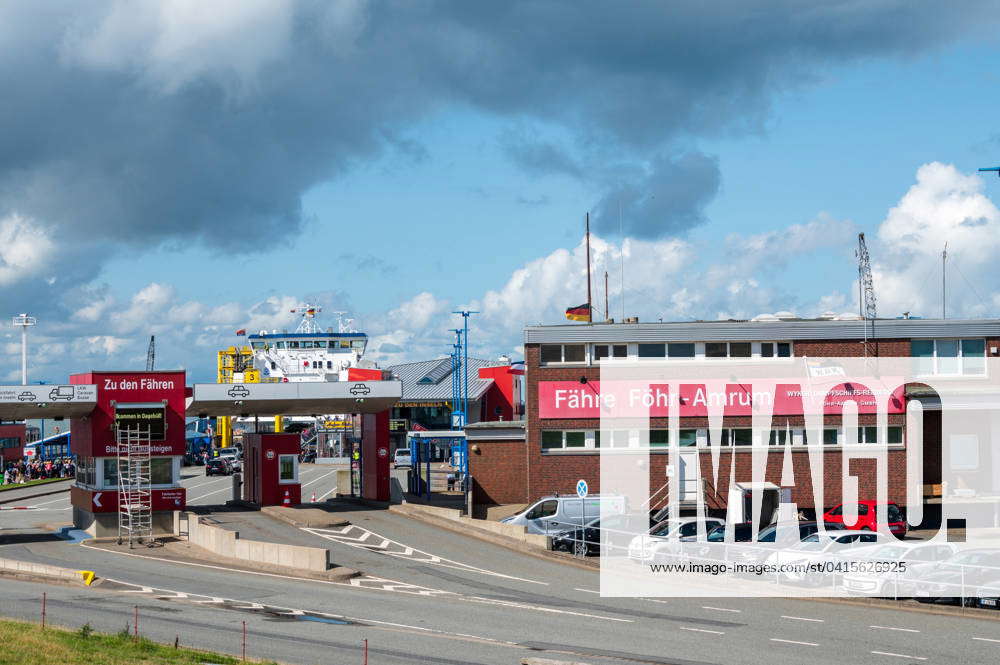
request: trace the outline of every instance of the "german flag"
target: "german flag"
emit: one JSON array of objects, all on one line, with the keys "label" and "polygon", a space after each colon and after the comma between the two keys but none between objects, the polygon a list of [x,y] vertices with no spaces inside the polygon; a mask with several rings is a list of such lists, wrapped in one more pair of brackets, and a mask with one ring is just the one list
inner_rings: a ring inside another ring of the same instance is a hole
[{"label": "german flag", "polygon": [[588,303],[573,307],[565,309],[565,317],[570,320],[591,322],[592,319],[591,314],[591,305]]}]

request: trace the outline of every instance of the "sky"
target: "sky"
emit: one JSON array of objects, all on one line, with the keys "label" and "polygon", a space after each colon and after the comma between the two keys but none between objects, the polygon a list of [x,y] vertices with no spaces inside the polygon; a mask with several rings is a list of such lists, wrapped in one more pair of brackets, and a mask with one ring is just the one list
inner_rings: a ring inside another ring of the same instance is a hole
[{"label": "sky", "polygon": [[[788,0],[617,3],[559,0],[505,3],[274,0],[0,3],[0,235],[0,313],[37,316],[30,340],[30,381],[59,382],[75,370],[143,368],[149,335],[156,334],[158,368],[185,367],[195,380],[213,380],[216,350],[238,342],[233,331],[294,328],[297,303],[322,305],[321,324],[336,325],[335,311],[344,311],[371,337],[368,356],[383,365],[448,354],[459,309],[473,309],[470,346],[479,357],[519,356],[524,325],[564,323],[564,309],[586,302],[583,215],[591,214],[595,309],[603,310],[606,270],[610,315],[663,321],[751,317],[784,310],[803,316],[857,311],[857,233],[867,234],[880,316],[941,316],[941,251],[948,242],[948,317],[1000,317],[1000,178],[975,170],[1000,164],[1000,29],[1000,9],[979,2],[832,1],[806,5]],[[0,327],[0,381],[19,381],[19,332]]]}]

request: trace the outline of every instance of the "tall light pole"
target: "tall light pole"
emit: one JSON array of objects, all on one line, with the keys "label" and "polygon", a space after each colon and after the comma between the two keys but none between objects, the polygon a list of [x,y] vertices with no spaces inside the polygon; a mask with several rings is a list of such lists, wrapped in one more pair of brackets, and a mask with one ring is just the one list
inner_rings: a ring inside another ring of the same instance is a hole
[{"label": "tall light pole", "polygon": [[35,317],[27,316],[26,312],[12,318],[12,323],[15,327],[20,326],[22,330],[21,339],[22,373],[22,385],[27,385],[27,327],[36,325],[37,321]]},{"label": "tall light pole", "polygon": [[464,379],[463,394],[463,427],[468,421],[469,414],[468,413],[468,329],[469,317],[473,314],[479,313],[478,311],[466,310],[457,310],[452,313],[463,315],[463,336],[464,340],[463,349],[464,356],[463,361]]}]

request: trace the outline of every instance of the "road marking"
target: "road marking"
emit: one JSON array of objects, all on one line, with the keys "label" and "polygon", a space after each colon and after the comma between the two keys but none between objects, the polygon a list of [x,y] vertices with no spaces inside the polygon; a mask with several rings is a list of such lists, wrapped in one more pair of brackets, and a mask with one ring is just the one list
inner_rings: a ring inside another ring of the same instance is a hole
[{"label": "road marking", "polygon": [[922,632],[920,630],[905,628],[880,626],[876,625],[872,625],[868,628],[875,629],[890,630],[895,631],[916,633]]},{"label": "road marking", "polygon": [[1000,643],[1000,639],[983,638],[979,637],[974,637],[970,639],[981,641],[997,643]]},{"label": "road marking", "polygon": [[302,485],[303,488],[320,481],[327,477],[336,473],[336,470],[327,473],[322,476]]},{"label": "road marking", "polygon": [[195,497],[188,497],[186,501],[189,505],[193,501],[202,499],[209,496],[223,492],[232,490],[231,486],[227,486],[222,488],[222,489],[211,492]]},{"label": "road marking", "polygon": [[318,498],[318,501],[322,501],[328,496],[334,492],[339,488],[336,485],[333,487]]},{"label": "road marking", "polygon": [[736,609],[724,608],[709,606],[702,606],[702,609],[717,611],[736,613],[740,613],[742,610]]},{"label": "road marking", "polygon": [[825,620],[820,619],[792,616],[782,615],[781,618],[785,619],[802,621],[809,622],[825,622]]},{"label": "road marking", "polygon": [[63,496],[59,498],[39,503],[33,505],[33,507],[38,507],[69,500],[69,496]]},{"label": "road marking", "polygon": [[434,555],[387,538],[357,525],[350,524],[341,528],[302,528],[301,530],[331,541],[357,548],[408,560],[447,568],[541,585],[549,585],[549,583],[512,576],[480,568]]},{"label": "road marking", "polygon": [[775,642],[793,644],[807,646],[820,646],[816,643],[788,640],[775,638],[770,638],[770,641]]},{"label": "road marking", "polygon": [[[359,578],[353,578],[348,582],[339,582],[254,571],[215,565],[173,560],[165,558],[104,549],[81,543],[82,547],[112,554],[155,560],[185,566],[191,566],[254,575],[336,586],[360,588],[376,591],[411,593],[434,597],[452,597],[456,600],[505,607],[571,615],[608,621],[634,623],[634,620],[571,611],[486,598],[467,596],[444,590],[437,590],[382,578],[364,577],[370,580],[386,583],[379,586],[368,586],[353,583]],[[367,619],[351,619],[361,621],[391,625],[387,622],[380,622]],[[409,591],[406,587],[431,592]],[[200,601],[206,603],[213,602],[217,599]],[[119,581],[123,584],[133,584]]]},{"label": "road marking", "polygon": [[869,652],[876,655],[882,655],[894,657],[904,658],[923,661],[927,660],[927,658],[888,652],[874,651]]},{"label": "road marking", "polygon": [[574,588],[574,590],[587,593],[596,594],[600,595],[600,592],[598,591],[588,589],[578,588]]},{"label": "road marking", "polygon": [[712,634],[721,635],[726,634],[722,631],[718,631],[703,629],[683,627],[679,627],[680,630],[684,630],[693,632],[708,633]]}]

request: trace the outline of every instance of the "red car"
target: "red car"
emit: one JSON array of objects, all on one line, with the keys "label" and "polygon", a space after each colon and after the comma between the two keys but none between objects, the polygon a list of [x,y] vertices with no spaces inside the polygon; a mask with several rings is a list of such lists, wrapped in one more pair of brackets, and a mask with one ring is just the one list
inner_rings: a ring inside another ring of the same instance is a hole
[{"label": "red car", "polygon": [[840,504],[823,514],[823,521],[829,524],[836,524],[845,529],[854,530],[865,530],[876,531],[880,513],[885,511],[885,519],[890,533],[896,536],[904,536],[907,531],[907,526],[901,511],[896,503],[891,502],[883,504],[879,504],[872,500],[862,500],[857,503],[857,521],[852,524],[845,524],[843,512],[844,504]]}]

